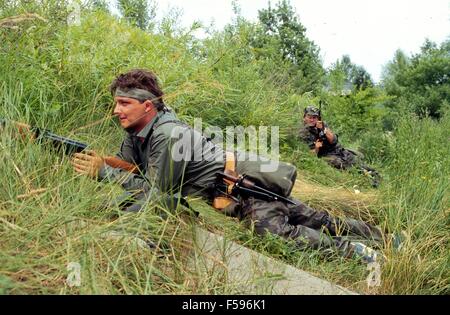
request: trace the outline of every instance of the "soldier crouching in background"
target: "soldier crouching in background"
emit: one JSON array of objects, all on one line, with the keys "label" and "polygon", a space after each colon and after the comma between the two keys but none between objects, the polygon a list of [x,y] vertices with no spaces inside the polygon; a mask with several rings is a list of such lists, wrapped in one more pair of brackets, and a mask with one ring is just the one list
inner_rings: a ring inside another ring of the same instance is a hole
[{"label": "soldier crouching in background", "polygon": [[300,139],[307,143],[312,153],[316,154],[318,158],[322,158],[327,161],[327,163],[336,168],[341,170],[345,170],[351,167],[355,167],[362,173],[370,177],[371,178],[373,187],[378,187],[381,179],[379,173],[374,169],[369,167],[363,163],[361,155],[354,151],[344,148],[339,144],[337,135],[333,133],[326,123],[322,120],[320,110],[312,106],[305,107],[303,118],[303,123],[299,132]]}]

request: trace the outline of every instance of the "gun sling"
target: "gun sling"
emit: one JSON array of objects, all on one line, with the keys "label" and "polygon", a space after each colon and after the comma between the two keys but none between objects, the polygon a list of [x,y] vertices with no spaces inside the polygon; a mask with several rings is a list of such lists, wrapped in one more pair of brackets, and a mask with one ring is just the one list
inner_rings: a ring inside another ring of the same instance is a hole
[{"label": "gun sling", "polygon": [[[225,208],[235,201],[231,197],[224,195],[214,197],[212,206],[217,210],[221,210]],[[225,173],[229,173],[237,177],[236,168],[236,161],[234,152],[226,152]],[[223,182],[225,185],[227,195],[231,195],[234,184],[235,183],[225,178],[223,178]]]}]

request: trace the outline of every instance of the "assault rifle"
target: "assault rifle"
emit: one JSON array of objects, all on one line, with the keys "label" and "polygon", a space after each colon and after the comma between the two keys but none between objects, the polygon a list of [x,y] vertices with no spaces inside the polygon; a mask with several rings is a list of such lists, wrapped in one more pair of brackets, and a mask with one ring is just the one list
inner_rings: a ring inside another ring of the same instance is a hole
[{"label": "assault rifle", "polygon": [[[39,143],[50,144],[59,151],[63,152],[67,155],[71,155],[82,152],[87,149],[88,145],[78,141],[63,137],[53,133],[49,130],[31,126],[26,124],[12,121],[7,121],[17,128],[20,134],[24,137],[29,137]],[[130,172],[137,173],[138,169],[136,165],[132,164],[114,156],[105,156],[103,158],[105,163],[114,168],[120,168]],[[0,129],[4,128],[7,122],[6,120],[0,118]]]},{"label": "assault rifle", "polygon": [[323,122],[321,117],[322,105],[322,100],[319,100],[319,106],[318,117],[321,122],[322,120],[323,127],[319,132],[319,138],[322,142],[327,140],[325,132],[325,122]]},{"label": "assault rifle", "polygon": [[[245,175],[241,175],[237,177],[230,174],[222,172],[218,172],[217,174],[227,181],[233,182],[233,186],[232,190],[231,195],[238,195],[248,197],[253,197],[268,201],[281,201],[295,205],[297,205],[297,203],[290,199],[277,194],[257,185],[252,181],[248,179]],[[227,189],[226,188],[224,194],[226,194]]]}]

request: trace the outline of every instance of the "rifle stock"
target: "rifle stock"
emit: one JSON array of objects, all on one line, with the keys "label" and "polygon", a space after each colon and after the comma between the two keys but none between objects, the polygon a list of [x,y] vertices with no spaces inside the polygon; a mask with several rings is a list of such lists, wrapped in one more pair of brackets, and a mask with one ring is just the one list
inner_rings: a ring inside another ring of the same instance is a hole
[{"label": "rifle stock", "polygon": [[110,166],[114,168],[118,168],[122,169],[131,173],[138,173],[139,171],[138,167],[134,164],[125,161],[117,157],[113,156],[106,156],[104,157],[103,158],[105,163]]},{"label": "rifle stock", "polygon": [[[63,148],[66,154],[70,155],[84,151],[88,146],[88,145],[77,141],[54,134],[48,130],[33,127],[27,124],[13,121],[9,121],[18,129],[19,134],[24,138],[28,137],[34,140],[43,140],[51,142],[53,145],[59,149]],[[139,171],[138,167],[134,164],[130,163],[119,158],[114,156],[105,156],[103,158],[105,163],[110,166],[114,168],[119,168],[132,173],[138,173]],[[4,119],[0,119],[0,127],[4,125],[6,121]]]}]

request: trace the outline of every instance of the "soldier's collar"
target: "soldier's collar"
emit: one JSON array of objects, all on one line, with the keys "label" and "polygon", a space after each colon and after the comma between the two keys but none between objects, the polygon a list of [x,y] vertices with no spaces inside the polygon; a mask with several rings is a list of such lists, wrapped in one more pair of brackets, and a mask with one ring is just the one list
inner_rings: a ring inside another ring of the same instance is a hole
[{"label": "soldier's collar", "polygon": [[132,135],[143,138],[147,138],[147,137],[151,132],[155,124],[164,113],[164,111],[158,111],[156,116],[140,131]]}]

